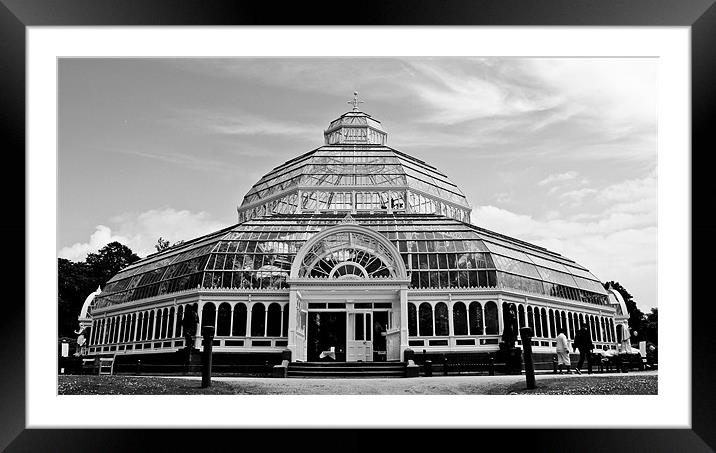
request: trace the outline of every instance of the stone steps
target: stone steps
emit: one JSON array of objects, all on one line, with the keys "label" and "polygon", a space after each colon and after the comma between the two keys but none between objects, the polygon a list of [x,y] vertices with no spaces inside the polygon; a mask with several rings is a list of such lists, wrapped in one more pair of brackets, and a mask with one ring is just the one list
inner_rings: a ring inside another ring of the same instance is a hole
[{"label": "stone steps", "polygon": [[401,362],[293,362],[288,365],[287,373],[287,377],[333,378],[343,378],[348,377],[352,378],[371,377],[375,378],[384,377],[386,378],[405,377],[405,363]]}]

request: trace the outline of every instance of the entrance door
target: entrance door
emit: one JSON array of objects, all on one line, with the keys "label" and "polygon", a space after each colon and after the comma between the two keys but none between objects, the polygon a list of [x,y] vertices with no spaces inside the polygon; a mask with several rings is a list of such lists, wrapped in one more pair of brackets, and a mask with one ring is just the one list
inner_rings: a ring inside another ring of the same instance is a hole
[{"label": "entrance door", "polygon": [[345,348],[346,342],[346,319],[345,312],[309,312],[308,323],[307,350],[307,361],[346,361],[346,356]]},{"label": "entrance door", "polygon": [[389,317],[387,311],[375,311],[373,314],[373,361],[387,361],[386,348],[386,336],[388,327]]},{"label": "entrance door", "polygon": [[347,350],[346,361],[361,361],[368,362],[373,360],[373,351],[372,332],[373,334],[372,316],[370,312],[360,313],[362,312],[350,312],[348,320],[348,326],[349,332],[347,342]]}]

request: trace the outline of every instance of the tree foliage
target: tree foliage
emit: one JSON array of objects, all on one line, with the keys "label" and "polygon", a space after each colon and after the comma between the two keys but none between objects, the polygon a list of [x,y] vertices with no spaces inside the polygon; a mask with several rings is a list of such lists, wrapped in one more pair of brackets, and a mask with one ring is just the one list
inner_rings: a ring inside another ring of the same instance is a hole
[{"label": "tree foliage", "polygon": [[174,247],[182,244],[185,242],[182,240],[178,241],[173,244],[171,244],[169,240],[164,239],[163,237],[159,237],[156,246],[155,244],[155,249],[159,252],[163,251],[172,247]]},{"label": "tree foliage", "polygon": [[627,289],[622,286],[619,282],[611,281],[606,284],[619,292],[624,300],[629,316],[628,322],[631,331],[637,331],[637,338],[639,341],[647,339],[657,345],[658,321],[658,308],[652,308],[650,314],[645,314],[638,308],[637,303]]},{"label": "tree foliage", "polygon": [[118,242],[113,242],[108,244],[96,253],[90,253],[83,262],[75,262],[58,257],[58,322],[59,336],[75,337],[74,330],[78,327],[77,318],[87,296],[96,290],[100,286],[104,286],[108,280],[120,270],[140,258],[128,247]]},{"label": "tree foliage", "polygon": [[160,252],[171,247],[170,243],[168,240],[164,239],[161,237],[159,237],[155,246],[155,249],[159,252]]}]

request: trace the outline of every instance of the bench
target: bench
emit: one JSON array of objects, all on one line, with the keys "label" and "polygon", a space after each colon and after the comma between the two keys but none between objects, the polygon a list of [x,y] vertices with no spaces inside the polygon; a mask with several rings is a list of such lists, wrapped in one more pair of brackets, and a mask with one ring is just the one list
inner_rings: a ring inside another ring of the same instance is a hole
[{"label": "bench", "polygon": [[486,371],[491,376],[495,376],[495,361],[493,355],[473,354],[449,354],[443,360],[444,374],[451,372],[461,373],[462,372]]},{"label": "bench", "polygon": [[615,356],[619,362],[619,368],[622,372],[626,372],[630,370],[635,368],[643,372],[645,368],[644,364],[644,360],[638,352],[633,354],[619,354]]},{"label": "bench", "polygon": [[413,361],[424,369],[425,363],[430,360],[433,372],[437,371],[441,368],[443,376],[452,373],[475,372],[487,372],[490,376],[495,375],[495,368],[499,365],[505,365],[496,363],[493,356],[488,353],[453,353],[449,354],[416,354]]}]

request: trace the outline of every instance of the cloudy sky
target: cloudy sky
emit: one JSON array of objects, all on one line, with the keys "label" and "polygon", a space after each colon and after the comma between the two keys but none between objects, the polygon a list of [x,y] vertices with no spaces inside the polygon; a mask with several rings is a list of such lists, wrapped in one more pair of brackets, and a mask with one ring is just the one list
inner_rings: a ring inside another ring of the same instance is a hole
[{"label": "cloudy sky", "polygon": [[236,208],[251,185],[274,166],[323,144],[322,132],[333,119],[351,108],[345,103],[359,90],[363,110],[382,122],[388,133],[388,145],[438,166],[463,190],[473,207],[472,220],[477,225],[550,248],[591,269],[602,281],[619,280],[635,297],[643,311],[657,304],[657,97],[657,60],[643,58],[593,59],[441,58],[321,59],[61,59],[59,63],[58,256],[78,261],[114,239],[126,244],[142,256],[152,251],[159,235],[172,241],[192,238],[235,223]]}]

